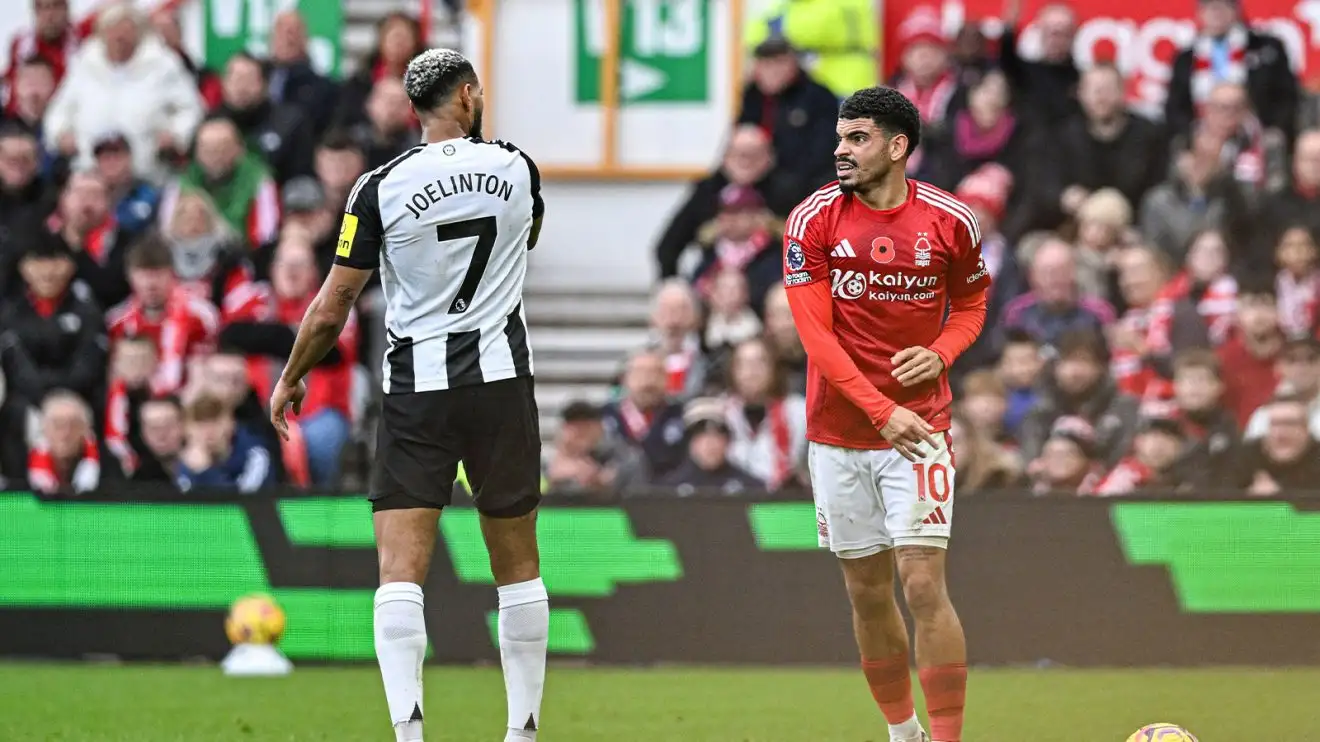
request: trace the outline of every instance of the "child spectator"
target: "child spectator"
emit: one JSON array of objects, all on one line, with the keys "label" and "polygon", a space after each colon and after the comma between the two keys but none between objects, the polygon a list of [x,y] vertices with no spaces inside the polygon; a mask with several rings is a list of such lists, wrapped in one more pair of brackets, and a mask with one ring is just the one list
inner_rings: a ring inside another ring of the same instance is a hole
[{"label": "child spectator", "polygon": [[973,424],[958,415],[954,415],[951,422],[950,435],[957,459],[957,482],[960,494],[1006,489],[1016,483],[1021,472],[1021,466],[1015,455],[981,431]]},{"label": "child spectator", "polygon": [[712,277],[708,302],[709,308],[704,336],[704,345],[708,352],[719,354],[745,341],[760,335],[762,331],[761,323],[748,304],[747,282],[743,273],[735,268],[724,268]]},{"label": "child spectator", "polygon": [[[40,438],[29,448],[27,476],[28,484],[33,490],[45,494],[81,494],[97,489],[101,478],[100,450],[94,433],[91,408],[79,395],[63,390],[56,390],[47,395],[41,406]],[[6,431],[12,435],[18,431]]]},{"label": "child spectator", "polygon": [[1038,400],[1038,388],[1045,363],[1040,345],[1031,335],[1020,332],[1009,332],[995,372],[1006,392],[1006,403],[1002,429],[1011,437],[1017,440],[1023,422]]},{"label": "child spectator", "polygon": [[149,235],[130,250],[127,260],[129,282],[133,292],[128,300],[110,310],[107,315],[111,340],[116,343],[127,338],[145,337],[153,344],[157,361],[151,379],[152,395],[174,394],[184,385],[190,363],[214,350],[219,317],[214,305],[178,285],[171,248],[157,235]]},{"label": "child spectator", "polygon": [[731,495],[753,493],[763,488],[765,484],[730,460],[732,435],[721,411],[722,406],[718,401],[706,399],[693,400],[684,416],[687,457],[674,469],[655,481],[658,486],[673,488],[678,496],[687,496],[701,492],[707,492]]},{"label": "child spectator", "polygon": [[1245,428],[1252,413],[1270,400],[1278,384],[1276,361],[1284,343],[1284,337],[1280,327],[1273,281],[1261,281],[1240,286],[1237,298],[1235,330],[1230,338],[1217,349],[1226,386],[1224,398],[1225,408],[1233,412],[1241,427]]},{"label": "child spectator", "polygon": [[271,454],[256,436],[236,424],[232,407],[218,397],[203,392],[187,406],[185,428],[185,443],[176,463],[176,484],[185,492],[197,487],[234,489],[247,493],[258,490],[272,481]]},{"label": "child spectator", "polygon": [[768,346],[762,340],[752,339],[739,344],[733,354],[729,377],[729,392],[725,397],[725,420],[731,439],[728,457],[733,464],[765,484],[769,489],[804,488],[806,479],[803,475],[806,452],[806,401],[802,396],[789,393],[782,375],[777,372]]},{"label": "child spectator", "polygon": [[1180,423],[1183,437],[1187,444],[1179,463],[1183,478],[1191,485],[1203,488],[1221,486],[1237,453],[1238,425],[1232,414],[1222,407],[1222,398],[1225,386],[1220,376],[1220,366],[1217,356],[1211,351],[1204,349],[1192,349],[1179,354],[1173,361],[1173,408],[1170,412]]},{"label": "child spectator", "polygon": [[1103,466],[1096,456],[1096,444],[1093,427],[1084,419],[1073,417],[1062,417],[1056,421],[1037,458],[1032,459],[1026,470],[1032,481],[1032,492],[1037,495],[1060,494],[1086,495],[1091,493],[1103,474]]},{"label": "child spectator", "polygon": [[199,396],[213,396],[223,402],[238,426],[255,439],[268,451],[274,481],[284,481],[285,475],[282,458],[278,455],[281,450],[280,438],[275,431],[265,406],[266,399],[259,396],[252,388],[246,358],[235,350],[223,346],[199,363],[181,395],[186,407]]},{"label": "child spectator", "polygon": [[1166,418],[1148,418],[1142,422],[1134,441],[1132,452],[1120,460],[1117,465],[1102,478],[1091,494],[1103,496],[1123,495],[1152,491],[1167,491],[1177,489],[1179,484],[1175,468],[1183,449],[1184,442],[1180,425],[1174,420]]},{"label": "child spectator", "polygon": [[1008,391],[1003,381],[998,374],[989,370],[979,370],[970,373],[964,378],[960,397],[959,412],[962,419],[980,436],[989,441],[997,442],[1009,439],[1004,426],[1008,411]]},{"label": "child spectator", "polygon": [[1278,271],[1275,284],[1278,301],[1280,325],[1285,334],[1290,337],[1310,335],[1316,327],[1317,315],[1317,305],[1320,300],[1320,263],[1315,236],[1306,226],[1298,224],[1283,229],[1275,248],[1275,261]]}]

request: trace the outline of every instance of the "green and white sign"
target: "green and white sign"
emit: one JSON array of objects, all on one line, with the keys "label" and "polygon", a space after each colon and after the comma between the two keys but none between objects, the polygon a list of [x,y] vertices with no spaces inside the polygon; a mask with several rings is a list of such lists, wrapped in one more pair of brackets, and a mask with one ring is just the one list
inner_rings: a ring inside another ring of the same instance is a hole
[{"label": "green and white sign", "polygon": [[[619,98],[622,103],[706,103],[710,93],[709,75],[710,17],[707,0],[622,0],[619,48]],[[600,103],[600,65],[606,45],[604,0],[575,0],[576,58],[575,100],[580,104]]]},{"label": "green and white sign", "polygon": [[233,54],[244,50],[261,58],[268,54],[270,34],[276,14],[286,9],[296,7],[300,12],[307,26],[309,38],[308,51],[313,67],[322,74],[337,77],[340,71],[343,22],[343,11],[341,3],[325,0],[203,0],[204,58],[209,69],[220,70]]}]

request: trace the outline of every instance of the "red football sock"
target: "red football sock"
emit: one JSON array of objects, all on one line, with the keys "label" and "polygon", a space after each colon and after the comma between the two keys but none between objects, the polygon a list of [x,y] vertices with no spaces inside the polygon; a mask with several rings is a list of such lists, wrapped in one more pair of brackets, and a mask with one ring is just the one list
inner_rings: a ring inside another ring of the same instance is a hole
[{"label": "red football sock", "polygon": [[930,732],[934,742],[960,742],[964,715],[967,677],[966,664],[948,664],[919,669],[919,679],[925,695],[930,724]]},{"label": "red football sock", "polygon": [[863,660],[862,667],[873,697],[889,724],[897,725],[909,720],[914,714],[914,704],[912,694],[910,673],[907,654],[901,654],[878,660]]}]

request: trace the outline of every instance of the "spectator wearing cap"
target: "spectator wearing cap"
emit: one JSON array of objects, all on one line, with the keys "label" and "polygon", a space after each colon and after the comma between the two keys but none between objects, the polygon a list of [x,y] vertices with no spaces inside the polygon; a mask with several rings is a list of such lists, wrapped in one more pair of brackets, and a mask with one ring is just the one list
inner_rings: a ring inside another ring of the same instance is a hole
[{"label": "spectator wearing cap", "polygon": [[1171,255],[1178,255],[1196,232],[1207,229],[1220,229],[1231,235],[1233,244],[1246,242],[1239,237],[1246,232],[1248,208],[1246,197],[1221,162],[1222,142],[1203,130],[1192,137],[1190,147],[1174,155],[1170,176],[1162,183],[1148,191],[1140,207],[1139,225],[1141,233],[1152,243]]},{"label": "spectator wearing cap", "polygon": [[[1076,252],[1072,246],[1054,237],[1047,237],[1030,252],[1028,278],[1030,290],[1011,301],[1004,308],[1003,323],[1007,330],[1022,330],[1046,346],[1054,345],[1063,333],[1073,330],[1097,332],[1115,320],[1114,310],[1104,299],[1083,292],[1079,285]],[[1025,244],[1019,252],[1027,252]]]},{"label": "spectator wearing cap", "polygon": [[872,0],[775,0],[769,3],[761,3],[764,9],[762,15],[745,24],[744,43],[747,49],[753,49],[769,38],[783,38],[802,51],[813,76],[840,98],[844,97],[859,89],[875,85],[877,81],[876,59],[879,53],[879,29],[881,25]]},{"label": "spectator wearing cap", "polygon": [[[1073,216],[1089,194],[1103,188],[1117,189],[1130,204],[1140,204],[1146,193],[1159,184],[1167,170],[1167,137],[1156,124],[1129,110],[1126,105],[1125,81],[1122,72],[1111,63],[1096,64],[1082,74],[1078,91],[1081,112],[1062,122],[1059,135],[1061,151],[1054,161],[1059,173],[1057,179],[1062,190],[1058,200],[1059,216]],[[1144,163],[1139,167],[1133,167],[1133,163]]]},{"label": "spectator wearing cap", "polygon": [[1032,24],[1039,40],[1039,57],[1025,60],[1019,51],[1021,0],[1007,0],[1003,15],[1004,31],[1000,38],[999,61],[1015,92],[1020,95],[1023,108],[1039,117],[1041,123],[1053,128],[1076,114],[1080,73],[1073,54],[1073,46],[1078,20],[1070,6],[1063,3],[1048,4],[1039,10]]},{"label": "spectator wearing cap", "polygon": [[1298,113],[1299,90],[1297,81],[1290,67],[1286,49],[1279,39],[1251,28],[1243,21],[1238,0],[1198,0],[1198,32],[1190,44],[1175,57],[1163,116],[1172,133],[1186,135],[1203,112],[1216,85],[1226,83],[1244,86],[1253,108],[1260,113],[1262,126],[1279,131],[1286,142],[1293,139]]},{"label": "spectator wearing cap", "polygon": [[1098,459],[1094,429],[1084,418],[1066,417],[1057,420],[1036,457],[1028,463],[1027,472],[1032,484],[1032,493],[1039,495],[1059,494],[1082,495],[1090,494],[1104,473],[1103,463]]},{"label": "spectator wearing cap", "polygon": [[187,405],[185,420],[185,442],[175,464],[175,480],[178,487],[185,492],[195,489],[234,489],[246,493],[254,492],[273,482],[270,453],[255,436],[236,423],[233,410],[222,398],[208,394],[200,394]]},{"label": "spectator wearing cap", "polygon": [[266,71],[261,61],[245,52],[239,52],[227,60],[221,83],[221,104],[212,112],[233,121],[241,135],[249,152],[257,153],[270,168],[277,183],[282,184],[294,177],[312,173],[313,127],[301,109],[294,105],[273,103],[269,97]]},{"label": "spectator wearing cap", "polygon": [[175,182],[167,188],[162,200],[162,211],[168,214],[182,191],[194,191],[206,194],[229,227],[244,238],[248,245],[262,245],[276,237],[280,221],[279,189],[271,171],[260,155],[248,149],[235,122],[221,115],[210,117],[198,128],[195,157]]},{"label": "spectator wearing cap", "polygon": [[95,169],[105,184],[113,218],[120,232],[119,237],[130,241],[150,228],[155,222],[160,199],[160,189],[134,174],[131,146],[127,138],[119,133],[111,132],[98,137],[93,146]]},{"label": "spectator wearing cap", "polygon": [[62,388],[76,394],[89,404],[97,404],[103,399],[106,368],[106,335],[101,311],[85,289],[74,283],[75,261],[67,245],[55,235],[39,230],[28,235],[26,248],[18,266],[26,290],[8,294],[0,307],[0,366],[3,370],[9,395],[27,406],[38,406],[51,391]]},{"label": "spectator wearing cap", "polygon": [[561,413],[561,423],[547,457],[545,469],[545,478],[550,491],[556,494],[579,494],[599,497],[617,493],[637,484],[641,466],[640,454],[629,446],[611,446],[607,440],[602,409],[590,403],[581,400],[568,403]]},{"label": "spectator wearing cap", "polygon": [[686,399],[703,392],[709,380],[708,363],[702,353],[700,330],[700,307],[691,286],[680,279],[670,279],[659,286],[653,299],[650,321],[651,341],[664,358],[666,393],[678,399]]},{"label": "spectator wearing cap", "polygon": [[757,124],[769,134],[780,167],[802,181],[805,186],[814,189],[835,179],[833,168],[839,98],[810,76],[802,67],[796,50],[781,38],[770,38],[755,48],[750,81],[745,85],[737,124]]},{"label": "spectator wearing cap", "polygon": [[[924,126],[922,138],[927,145],[936,145],[947,133],[947,126],[955,113],[966,105],[966,91],[960,84],[959,78],[951,63],[947,40],[937,8],[923,5],[915,8],[900,24],[897,31],[897,44],[900,50],[899,71],[891,84],[916,105]],[[908,172],[920,172],[925,169],[924,156],[918,156],[920,149],[909,159]]]},{"label": "spectator wearing cap", "polygon": [[1233,413],[1244,430],[1253,412],[1269,401],[1279,383],[1277,362],[1285,341],[1279,322],[1277,300],[1272,282],[1263,280],[1240,285],[1236,301],[1235,331],[1217,350],[1225,382],[1224,406]]},{"label": "spectator wearing cap", "polygon": [[993,363],[1002,345],[1002,334],[999,330],[999,322],[1006,305],[1026,289],[1015,254],[1014,246],[1005,235],[1002,227],[1014,181],[1012,175],[1007,168],[994,163],[984,165],[968,175],[957,185],[956,196],[973,210],[981,230],[981,248],[984,264],[993,281],[985,323],[985,329],[972,346],[960,356],[954,367],[960,370],[983,367]]},{"label": "spectator wearing cap", "polygon": [[1300,132],[1293,147],[1291,177],[1287,187],[1263,200],[1255,223],[1257,232],[1272,240],[1280,225],[1304,224],[1313,231],[1320,232],[1320,129],[1311,128]]},{"label": "spectator wearing cap", "polygon": [[714,276],[725,270],[738,270],[747,278],[749,302],[758,315],[762,310],[766,292],[782,280],[781,238],[771,215],[759,193],[750,186],[728,185],[721,193],[720,211],[715,220],[705,228],[699,239],[704,255],[692,278],[696,290],[704,297],[710,298]]},{"label": "spectator wearing cap", "polygon": [[1022,466],[1016,455],[985,432],[956,413],[951,420],[949,431],[953,449],[957,451],[957,484],[961,495],[993,490],[1005,490],[1017,484],[1022,472]]},{"label": "spectator wearing cap", "polygon": [[305,20],[295,7],[276,13],[270,37],[270,49],[268,90],[270,98],[276,104],[298,105],[312,125],[318,138],[331,123],[338,94],[336,84],[315,70],[309,54],[309,39]]},{"label": "spectator wearing cap", "polygon": [[767,344],[759,339],[750,339],[738,345],[733,352],[728,375],[728,391],[724,396],[724,420],[729,432],[731,443],[726,456],[735,466],[754,477],[770,490],[806,489],[808,478],[805,474],[806,454],[806,401],[803,396],[790,392],[783,374],[777,369]]},{"label": "spectator wearing cap", "polygon": [[83,397],[67,390],[55,389],[46,396],[41,405],[39,437],[29,447],[27,467],[27,482],[30,489],[43,494],[83,494],[95,490],[100,484],[102,477],[100,448],[94,432],[92,410]]},{"label": "spectator wearing cap", "polygon": [[150,377],[150,390],[155,395],[176,394],[187,380],[188,369],[198,360],[214,350],[220,321],[217,308],[204,298],[180,285],[168,244],[157,235],[149,235],[130,248],[126,262],[132,295],[107,313],[110,340],[116,345],[130,338],[144,338],[151,342],[154,350],[155,364]]},{"label": "spectator wearing cap", "polygon": [[764,490],[766,484],[733,462],[730,457],[732,445],[732,433],[723,414],[723,406],[718,400],[698,399],[690,403],[683,417],[684,435],[687,451],[686,458],[673,470],[654,480],[657,486],[674,489],[675,494],[684,497],[702,493],[729,495],[742,495]]},{"label": "spectator wearing cap", "polygon": [[121,132],[130,140],[136,174],[155,183],[162,183],[168,174],[167,160],[186,150],[202,114],[202,103],[194,81],[174,53],[146,29],[145,20],[131,2],[117,2],[97,13],[97,36],[79,49],[46,115],[44,135],[51,146],[86,165],[90,159],[93,140],[108,129]]},{"label": "spectator wearing cap", "polygon": [[34,28],[16,33],[11,40],[7,62],[8,77],[6,81],[11,92],[10,104],[13,104],[13,93],[17,87],[16,75],[26,60],[35,58],[43,60],[54,73],[54,84],[60,83],[79,46],[92,33],[95,16],[75,25],[71,20],[68,0],[31,0],[32,14],[35,21]]},{"label": "spectator wearing cap", "polygon": [[408,64],[412,59],[426,49],[426,44],[419,21],[409,14],[397,11],[385,14],[377,24],[377,46],[357,73],[342,85],[334,117],[334,127],[347,129],[366,120],[367,102],[376,83],[383,79],[402,80]]},{"label": "spectator wearing cap", "polygon": [[58,234],[73,252],[77,267],[76,278],[90,289],[93,297],[102,307],[114,306],[128,295],[124,263],[127,246],[111,208],[107,184],[98,171],[88,170],[73,172],[65,183],[58,199],[56,210],[46,221],[46,228]]},{"label": "spectator wearing cap", "polygon": [[[271,268],[269,305],[261,318],[231,323],[220,333],[220,345],[248,355],[253,389],[258,398],[267,398],[294,346],[296,328],[319,290],[321,277],[308,233],[295,229],[286,229],[275,252]],[[351,309],[336,344],[306,378],[307,392],[296,420],[292,421],[290,441],[283,445],[283,458],[290,473],[307,472],[310,484],[325,488],[338,486],[340,455],[351,436],[353,419],[351,399],[358,344],[358,318]]]},{"label": "spectator wearing cap", "polygon": [[222,324],[259,314],[265,305],[265,287],[255,281],[255,270],[250,259],[253,252],[222,218],[206,194],[199,191],[181,190],[172,203],[163,204],[161,218],[164,223],[160,235],[168,245],[177,278],[188,292],[209,302],[220,310]]},{"label": "spectator wearing cap", "polygon": [[664,477],[683,460],[683,406],[671,401],[666,390],[667,377],[664,354],[656,350],[646,349],[629,356],[622,378],[620,399],[603,406],[602,415],[607,441],[612,445],[632,448],[641,455],[649,478]]},{"label": "spectator wearing cap", "polygon": [[1169,418],[1154,417],[1144,419],[1139,426],[1130,454],[1125,456],[1100,480],[1091,494],[1102,496],[1126,495],[1144,492],[1175,491],[1182,487],[1176,467],[1185,446],[1181,427],[1177,421]]},{"label": "spectator wearing cap", "polygon": [[730,185],[751,187],[760,194],[771,213],[782,221],[815,187],[804,188],[799,179],[776,165],[775,154],[765,130],[754,124],[739,124],[733,129],[718,169],[693,183],[686,198],[664,229],[655,249],[661,279],[678,276],[681,258],[686,249],[697,241],[699,233],[718,216],[723,192]]},{"label": "spectator wearing cap", "polygon": [[1239,437],[1238,423],[1232,414],[1223,407],[1224,384],[1220,364],[1214,353],[1205,349],[1193,349],[1181,353],[1173,359],[1173,408],[1170,414],[1179,422],[1186,445],[1178,465],[1182,478],[1194,486],[1205,488],[1219,486],[1232,478],[1229,470],[1237,456]]},{"label": "spectator wearing cap", "polygon": [[[1320,440],[1320,341],[1307,335],[1285,341],[1276,361],[1276,373],[1280,381],[1274,391],[1274,397],[1294,397],[1307,402],[1310,435]],[[1243,434],[1243,439],[1250,440],[1261,438],[1267,432],[1269,425],[1269,403],[1258,408],[1251,414]]]},{"label": "spectator wearing cap", "polygon": [[1021,441],[1024,457],[1030,461],[1037,456],[1059,417],[1076,417],[1086,421],[1093,428],[1098,458],[1111,467],[1128,451],[1138,420],[1138,400],[1120,392],[1108,372],[1108,354],[1102,336],[1094,332],[1078,331],[1066,333],[1060,337],[1053,362],[1045,373],[1041,392],[1036,405],[1022,424]]},{"label": "spectator wearing cap", "polygon": [[1311,430],[1312,414],[1309,410],[1310,401],[1297,396],[1281,395],[1268,404],[1266,428],[1262,436],[1244,444],[1235,469],[1237,476],[1236,486],[1254,496],[1274,496],[1290,490],[1314,490],[1316,481],[1320,481],[1320,446]]},{"label": "spectator wearing cap", "polygon": [[366,119],[351,126],[349,131],[362,148],[366,156],[368,170],[378,168],[386,164],[408,149],[415,146],[420,138],[421,132],[401,79],[393,78],[383,78],[375,82],[366,101]]}]

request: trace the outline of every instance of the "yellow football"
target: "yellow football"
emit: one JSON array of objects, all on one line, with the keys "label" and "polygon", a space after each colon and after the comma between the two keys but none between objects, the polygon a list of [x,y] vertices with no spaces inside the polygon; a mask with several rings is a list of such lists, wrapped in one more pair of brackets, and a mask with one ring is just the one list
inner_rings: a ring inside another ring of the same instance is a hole
[{"label": "yellow football", "polygon": [[270,596],[257,594],[243,597],[234,602],[225,621],[226,634],[233,644],[274,644],[278,642],[285,629],[286,620],[285,613]]},{"label": "yellow football", "polygon": [[1177,725],[1168,723],[1156,723],[1143,727],[1129,737],[1127,742],[1198,742],[1196,737],[1192,733]]}]

